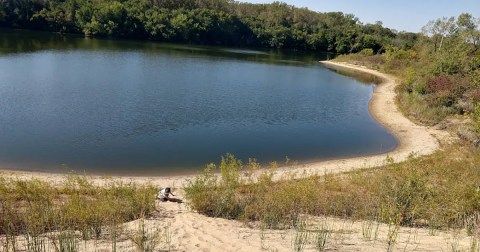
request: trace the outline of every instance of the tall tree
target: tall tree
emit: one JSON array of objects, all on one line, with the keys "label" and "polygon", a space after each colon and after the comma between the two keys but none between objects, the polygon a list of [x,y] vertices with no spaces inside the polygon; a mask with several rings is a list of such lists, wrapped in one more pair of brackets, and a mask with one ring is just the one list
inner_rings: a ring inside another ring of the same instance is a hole
[{"label": "tall tree", "polygon": [[438,38],[439,40],[440,38],[438,49],[439,52],[442,49],[445,37],[456,32],[456,28],[457,28],[456,24],[455,19],[454,17],[446,18],[448,17],[444,17],[442,18],[428,22],[427,25],[422,28],[422,32],[427,36],[431,36],[434,37],[435,43],[435,51],[437,51]]}]

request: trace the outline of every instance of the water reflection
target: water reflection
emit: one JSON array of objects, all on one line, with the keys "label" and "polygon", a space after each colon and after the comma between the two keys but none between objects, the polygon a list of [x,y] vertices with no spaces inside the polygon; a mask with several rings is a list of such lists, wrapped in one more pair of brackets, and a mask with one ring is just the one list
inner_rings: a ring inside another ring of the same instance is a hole
[{"label": "water reflection", "polygon": [[242,60],[260,62],[270,64],[303,65],[312,64],[320,59],[327,59],[334,56],[326,53],[301,52],[274,50],[268,50],[263,48],[251,49],[238,49],[219,47],[162,43],[144,41],[99,39],[73,35],[66,35],[34,31],[30,31],[6,29],[0,29],[0,53],[4,54],[33,52],[54,50],[57,51],[80,50],[89,51],[115,51],[126,52],[131,51],[142,52],[146,54],[166,54],[180,57],[187,56],[191,57],[196,55],[200,56],[233,58],[237,60]]}]

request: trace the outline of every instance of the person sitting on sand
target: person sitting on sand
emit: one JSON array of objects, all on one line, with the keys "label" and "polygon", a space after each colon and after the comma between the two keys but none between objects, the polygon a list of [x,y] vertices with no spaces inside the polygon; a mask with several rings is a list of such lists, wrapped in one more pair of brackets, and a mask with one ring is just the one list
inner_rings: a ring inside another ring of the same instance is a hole
[{"label": "person sitting on sand", "polygon": [[165,187],[167,188],[163,188],[158,194],[157,197],[160,201],[165,202],[169,200],[170,200],[169,195],[175,196],[172,192],[171,194],[171,189],[169,187]]}]

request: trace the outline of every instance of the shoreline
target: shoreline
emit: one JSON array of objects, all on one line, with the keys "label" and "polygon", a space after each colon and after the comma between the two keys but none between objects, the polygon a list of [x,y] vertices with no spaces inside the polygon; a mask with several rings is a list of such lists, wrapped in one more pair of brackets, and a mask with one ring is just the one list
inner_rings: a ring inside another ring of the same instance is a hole
[{"label": "shoreline", "polygon": [[[440,148],[440,141],[450,138],[448,132],[434,129],[431,127],[417,125],[405,117],[401,112],[397,106],[395,100],[396,95],[395,91],[396,83],[393,76],[363,67],[349,64],[329,61],[320,61],[325,67],[330,68],[356,72],[360,72],[373,75],[383,80],[376,87],[369,102],[369,110],[372,117],[392,134],[398,140],[398,146],[391,151],[379,154],[314,162],[305,164],[284,167],[280,167],[275,170],[273,178],[278,180],[288,174],[296,174],[302,176],[320,175],[327,173],[338,173],[361,169],[373,168],[385,164],[387,159],[393,159],[394,162],[401,162],[407,160],[411,155],[420,156],[429,155]],[[189,180],[194,178],[197,174],[147,177],[143,176],[107,176],[89,175],[85,175],[92,179],[97,183],[113,178],[127,182],[144,183],[150,182],[155,185],[169,185],[173,187],[182,187]],[[67,174],[40,172],[21,171],[0,169],[1,176],[15,177],[25,179],[30,179],[34,178],[55,181],[61,181]]]}]

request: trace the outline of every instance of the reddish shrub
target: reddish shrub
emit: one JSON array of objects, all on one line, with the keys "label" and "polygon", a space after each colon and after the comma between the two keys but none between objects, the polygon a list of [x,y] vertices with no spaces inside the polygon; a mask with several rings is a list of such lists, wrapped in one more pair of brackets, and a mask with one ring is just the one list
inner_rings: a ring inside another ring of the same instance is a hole
[{"label": "reddish shrub", "polygon": [[427,92],[430,93],[435,93],[443,91],[453,91],[455,88],[455,84],[448,76],[442,75],[433,78],[428,81],[427,82]]}]

